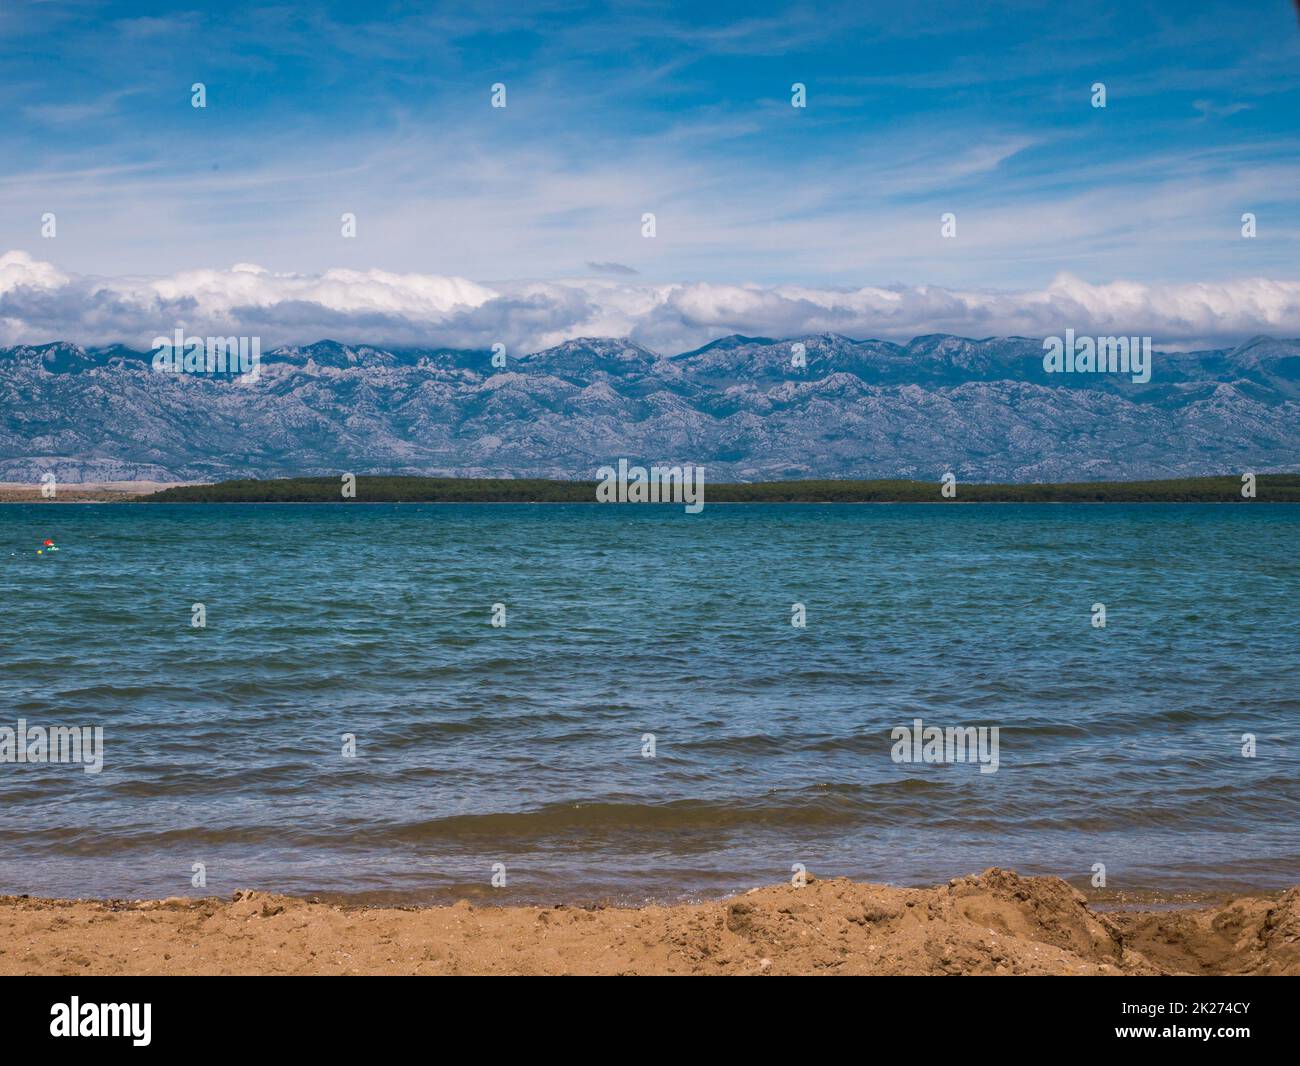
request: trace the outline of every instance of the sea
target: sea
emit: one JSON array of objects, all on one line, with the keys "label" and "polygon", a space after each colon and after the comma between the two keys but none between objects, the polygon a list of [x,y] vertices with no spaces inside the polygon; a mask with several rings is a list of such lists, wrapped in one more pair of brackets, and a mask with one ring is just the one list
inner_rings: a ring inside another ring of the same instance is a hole
[{"label": "sea", "polygon": [[[224,895],[241,888],[378,903],[628,903],[713,898],[802,875],[925,886],[995,866],[1062,877],[1092,896],[1195,900],[1300,883],[1300,506],[1276,504],[707,504],[698,515],[670,505],[349,503],[324,504],[11,504],[0,507],[0,894],[108,898]],[[61,746],[35,742],[64,728]]]}]

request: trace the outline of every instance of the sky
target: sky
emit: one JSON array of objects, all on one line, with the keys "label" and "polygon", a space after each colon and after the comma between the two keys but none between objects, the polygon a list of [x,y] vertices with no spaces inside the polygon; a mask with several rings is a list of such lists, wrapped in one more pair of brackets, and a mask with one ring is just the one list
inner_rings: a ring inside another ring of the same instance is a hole
[{"label": "sky", "polygon": [[[1228,343],[1258,333],[1300,336],[1300,33],[1290,0],[834,4],[500,3],[151,4],[94,0],[6,0],[0,8],[0,342],[135,343],[180,326],[258,330],[273,342],[318,340],[540,346],[581,334],[627,335],[659,350],[701,343],[730,331],[783,336],[820,330],[896,338],[937,331],[983,335],[1101,328],[1152,333],[1169,346]],[[793,84],[806,86],[806,107],[791,107]],[[356,216],[356,237],[342,236],[343,214]],[[207,106],[192,107],[193,84],[203,83]],[[1255,237],[1242,237],[1243,213],[1255,215]],[[505,107],[491,106],[495,84],[505,85]],[[952,214],[956,236],[942,237],[942,215]]]}]

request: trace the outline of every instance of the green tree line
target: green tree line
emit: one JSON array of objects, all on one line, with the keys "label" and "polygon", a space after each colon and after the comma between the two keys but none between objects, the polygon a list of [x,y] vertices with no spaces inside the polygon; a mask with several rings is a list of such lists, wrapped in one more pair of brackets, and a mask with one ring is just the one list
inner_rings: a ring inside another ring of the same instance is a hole
[{"label": "green tree line", "polygon": [[[1243,498],[1241,475],[1142,481],[1003,484],[957,483],[955,498],[943,498],[938,481],[837,479],[704,484],[705,503],[1023,502],[1300,502],[1300,474],[1258,475],[1254,499]],[[355,498],[344,498],[339,477],[315,477],[262,480],[246,479],[171,488],[136,498],[136,502],[338,502],[499,502],[504,503],[595,502],[597,482],[536,479],[452,478],[357,475]]]}]

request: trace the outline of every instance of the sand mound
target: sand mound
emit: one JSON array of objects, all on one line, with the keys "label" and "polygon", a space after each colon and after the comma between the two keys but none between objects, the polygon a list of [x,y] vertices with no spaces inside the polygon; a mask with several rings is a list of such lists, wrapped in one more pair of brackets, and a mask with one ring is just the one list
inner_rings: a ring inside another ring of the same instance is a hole
[{"label": "sand mound", "polygon": [[993,869],[929,889],[908,889],[813,878],[805,887],[771,886],[719,902],[633,908],[501,907],[357,908],[244,891],[228,901],[175,899],[143,902],[90,902],[0,897],[0,974],[334,974],[338,973],[525,974],[1300,974],[1300,888],[1273,899],[1247,898],[1196,911],[1095,914],[1081,894],[1057,878],[1024,878],[1012,872]]},{"label": "sand mound", "polygon": [[1157,913],[1125,913],[1108,916],[1125,941],[1162,972],[1207,974],[1300,975],[1300,888],[1293,888],[1276,899],[1245,898],[1211,909]]}]

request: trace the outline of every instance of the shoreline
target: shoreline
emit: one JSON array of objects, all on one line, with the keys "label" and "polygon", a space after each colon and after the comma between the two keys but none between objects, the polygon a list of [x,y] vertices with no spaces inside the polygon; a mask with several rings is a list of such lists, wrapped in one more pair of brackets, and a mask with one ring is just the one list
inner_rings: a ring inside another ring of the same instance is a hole
[{"label": "shoreline", "polygon": [[996,868],[928,888],[905,888],[809,876],[806,886],[770,885],[716,901],[632,907],[455,903],[428,907],[366,906],[243,890],[226,900],[211,897],[99,901],[0,896],[0,975],[232,974],[737,975],[857,974],[1300,975],[1300,890],[1237,897],[1217,904],[1131,909],[1088,903],[1082,893],[1056,877],[1026,877]]},{"label": "shoreline", "polygon": [[[832,507],[913,506],[1067,506],[1076,507],[1121,505],[1130,506],[1188,506],[1193,505],[1240,506],[1232,500],[963,500],[930,501],[910,500],[754,500],[740,501],[726,500],[707,503],[710,508],[737,506],[825,506]],[[512,500],[347,500],[346,506],[575,506],[598,505],[598,501]],[[289,500],[170,500],[166,501],[148,501],[154,506],[187,506],[216,504],[250,506],[336,506],[325,501]],[[36,498],[0,498],[0,504],[85,504],[133,502],[140,493],[112,493],[100,498],[63,498],[52,500]],[[603,507],[656,507],[680,510],[681,504],[661,503],[640,504],[599,504]],[[1257,500],[1250,503],[1275,506],[1296,505],[1300,500]]]},{"label": "shoreline", "polygon": [[56,486],[56,495],[50,499],[44,495],[42,486],[28,482],[0,482],[0,503],[99,503],[124,502],[167,489],[188,487],[194,484],[190,482],[120,481],[65,483]]},{"label": "shoreline", "polygon": [[714,482],[705,494],[702,481],[695,487],[700,499],[675,491],[663,500],[656,488],[643,499],[602,499],[598,482],[536,478],[478,478],[360,475],[348,487],[328,477],[238,479],[219,482],[89,482],[64,484],[48,499],[44,487],[32,483],[0,482],[0,502],[39,503],[131,502],[136,503],[303,503],[358,504],[442,503],[540,504],[545,503],[624,505],[635,504],[674,508],[758,503],[803,504],[1132,503],[1300,503],[1300,474],[1266,473],[1255,475],[1084,482],[933,483],[906,479],[797,479],[751,482]]}]

